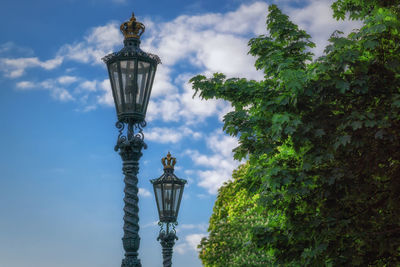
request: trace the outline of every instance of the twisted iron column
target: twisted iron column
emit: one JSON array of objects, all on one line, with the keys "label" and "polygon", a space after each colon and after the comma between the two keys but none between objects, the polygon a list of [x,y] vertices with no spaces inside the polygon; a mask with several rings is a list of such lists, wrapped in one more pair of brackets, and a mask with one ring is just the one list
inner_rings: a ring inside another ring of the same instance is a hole
[{"label": "twisted iron column", "polygon": [[[123,169],[125,187],[124,191],[125,195],[124,200],[124,227],[123,225],[124,234],[122,239],[125,252],[125,257],[122,261],[121,267],[141,267],[141,263],[138,257],[138,251],[140,244],[139,230],[138,201],[138,189],[137,185],[138,181],[137,175],[139,170],[139,160],[142,155],[141,150],[148,148],[144,142],[144,136],[141,128],[145,126],[145,122],[135,123],[129,120],[126,135],[123,133],[125,126],[124,122],[118,121],[116,125],[120,132],[117,143],[115,147],[115,151],[118,151],[123,161]],[[138,133],[134,135],[134,129],[139,129]]]},{"label": "twisted iron column", "polygon": [[175,240],[178,240],[178,237],[176,236],[176,232],[174,227],[176,223],[172,223],[173,230],[169,229],[170,225],[170,223],[166,223],[166,230],[163,230],[162,225],[163,225],[160,221],[159,225],[161,226],[161,229],[158,237],[157,240],[160,241],[162,247],[163,261],[163,267],[171,267],[172,265],[172,261],[173,247],[175,243]]}]

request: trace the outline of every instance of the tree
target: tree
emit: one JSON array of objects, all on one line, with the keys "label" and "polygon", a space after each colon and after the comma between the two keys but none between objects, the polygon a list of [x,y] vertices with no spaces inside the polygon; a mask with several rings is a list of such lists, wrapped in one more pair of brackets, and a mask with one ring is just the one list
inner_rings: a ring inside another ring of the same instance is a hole
[{"label": "tree", "polygon": [[208,238],[201,241],[200,247],[202,251],[199,257],[210,266],[256,266],[263,267],[270,263],[270,257],[266,254],[253,243],[251,241],[251,229],[256,226],[266,226],[264,217],[257,212],[257,202],[259,195],[254,191],[256,180],[250,179],[248,170],[249,164],[241,165],[237,170],[233,172],[233,181],[226,182],[220,190],[214,206],[214,212],[210,219],[210,234]]},{"label": "tree", "polygon": [[[217,73],[211,78],[199,75],[191,79],[195,91],[204,99],[218,98],[230,101],[235,110],[224,116],[224,131],[239,138],[239,146],[234,149],[236,159],[248,158],[247,179],[258,181],[255,191],[258,196],[255,210],[264,221],[248,228],[251,246],[261,250],[271,261],[271,265],[298,266],[342,266],[349,265],[372,266],[390,266],[400,264],[400,128],[400,8],[397,1],[351,0],[338,0],[332,6],[335,18],[342,20],[347,13],[352,19],[362,19],[364,26],[345,37],[339,32],[333,33],[324,55],[314,60],[310,48],[314,47],[309,35],[294,24],[274,5],[270,5],[267,23],[268,34],[249,40],[250,53],[257,58],[255,66],[265,74],[265,79],[259,82],[236,78],[226,79],[225,75]],[[210,249],[224,242],[223,229],[215,227],[215,222],[210,220],[210,237],[202,241],[200,254],[205,266],[222,266],[209,261]],[[228,194],[232,198],[244,189],[235,179],[231,184],[220,190],[219,199]],[[225,207],[217,202],[213,216]],[[235,241],[245,243],[247,239],[240,234]],[[221,233],[221,239],[211,238]],[[238,264],[234,266],[252,266]]]}]

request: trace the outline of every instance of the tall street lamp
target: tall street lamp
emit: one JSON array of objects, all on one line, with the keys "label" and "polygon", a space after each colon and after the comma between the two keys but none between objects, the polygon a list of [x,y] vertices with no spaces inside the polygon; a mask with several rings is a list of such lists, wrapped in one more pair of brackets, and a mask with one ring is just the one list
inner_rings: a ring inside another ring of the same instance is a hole
[{"label": "tall street lamp", "polygon": [[145,30],[145,26],[141,23],[137,21],[133,13],[130,20],[121,24],[120,29],[124,36],[124,47],[118,52],[107,55],[102,59],[107,65],[114,100],[118,119],[116,126],[119,131],[115,151],[118,151],[123,161],[123,168],[125,187],[124,191],[125,195],[124,200],[124,234],[122,239],[125,252],[125,257],[122,261],[121,267],[140,267],[141,263],[138,257],[138,250],[140,245],[138,208],[138,189],[137,185],[138,181],[137,175],[139,170],[139,160],[142,155],[141,150],[147,148],[142,130],[146,126],[145,117],[155,74],[157,66],[160,62],[159,56],[144,52],[140,48],[140,38]]},{"label": "tall street lamp", "polygon": [[161,228],[158,239],[162,245],[163,261],[163,267],[170,267],[172,263],[172,259],[173,247],[177,239],[175,228],[177,224],[177,218],[183,193],[184,187],[187,182],[186,180],[178,178],[174,173],[174,166],[176,163],[176,158],[172,157],[168,151],[167,157],[163,157],[161,161],[164,167],[164,173],[157,179],[150,180],[153,185],[157,207],[159,215],[159,224]]}]

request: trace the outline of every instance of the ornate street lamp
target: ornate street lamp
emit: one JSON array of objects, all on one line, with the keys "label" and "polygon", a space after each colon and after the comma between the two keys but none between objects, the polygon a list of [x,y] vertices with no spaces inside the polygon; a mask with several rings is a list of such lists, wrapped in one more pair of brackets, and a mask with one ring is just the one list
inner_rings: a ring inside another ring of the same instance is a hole
[{"label": "ornate street lamp", "polygon": [[125,252],[125,257],[122,261],[121,267],[140,267],[141,263],[138,257],[138,251],[140,243],[138,218],[138,180],[137,176],[139,168],[139,160],[142,155],[141,150],[147,147],[144,141],[144,136],[142,130],[146,125],[145,116],[149,100],[157,65],[161,63],[158,56],[143,52],[140,48],[140,37],[145,30],[145,26],[141,23],[137,22],[133,13],[130,20],[121,24],[120,29],[124,36],[124,47],[118,52],[109,54],[102,59],[107,65],[114,100],[118,119],[116,126],[119,131],[119,134],[115,148],[119,153],[123,161],[123,172],[125,176],[124,219],[124,226],[123,245]]},{"label": "ornate street lamp", "polygon": [[174,165],[176,164],[176,160],[168,151],[167,157],[163,157],[161,161],[164,167],[164,173],[159,178],[151,180],[154,190],[159,217],[159,224],[161,227],[160,233],[158,239],[162,245],[163,261],[163,267],[170,267],[172,263],[172,257],[173,247],[177,239],[175,228],[177,224],[177,218],[183,193],[184,187],[187,182],[186,180],[178,178],[174,173]]}]

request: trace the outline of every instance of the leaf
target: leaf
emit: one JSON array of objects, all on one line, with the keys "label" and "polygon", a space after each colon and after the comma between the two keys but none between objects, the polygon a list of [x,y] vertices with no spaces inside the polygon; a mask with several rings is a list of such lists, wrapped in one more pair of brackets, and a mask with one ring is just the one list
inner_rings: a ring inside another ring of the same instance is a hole
[{"label": "leaf", "polygon": [[351,124],[351,125],[354,131],[355,130],[360,129],[362,126],[362,122],[360,121],[353,121]]},{"label": "leaf", "polygon": [[383,137],[385,133],[386,132],[382,129],[378,130],[375,134],[375,139],[383,139]]},{"label": "leaf", "polygon": [[322,129],[316,129],[315,134],[315,136],[320,137],[324,136],[325,135],[325,131]]},{"label": "leaf", "polygon": [[366,127],[372,127],[376,126],[377,122],[373,120],[366,120],[364,123]]},{"label": "leaf", "polygon": [[377,45],[378,47],[379,43],[379,42],[375,40],[368,40],[363,43],[365,44],[363,44],[366,49],[370,49],[372,50],[376,48]]},{"label": "leaf", "polygon": [[308,171],[306,170],[310,170],[312,167],[312,165],[310,163],[304,162],[302,168],[302,169]]},{"label": "leaf", "polygon": [[349,90],[350,85],[349,84],[348,82],[341,80],[340,80],[336,82],[336,88],[338,88],[341,93],[345,93],[348,89]]},{"label": "leaf", "polygon": [[340,137],[339,137],[335,143],[334,145],[335,151],[338,147],[347,145],[351,140],[351,136],[347,135],[345,135]]}]

